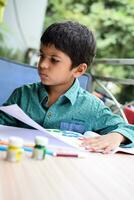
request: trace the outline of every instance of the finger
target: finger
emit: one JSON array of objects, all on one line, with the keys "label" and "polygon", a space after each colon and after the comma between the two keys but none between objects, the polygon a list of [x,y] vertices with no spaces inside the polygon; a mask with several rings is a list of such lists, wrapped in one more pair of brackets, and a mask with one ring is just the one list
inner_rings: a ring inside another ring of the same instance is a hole
[{"label": "finger", "polygon": [[93,141],[92,141],[89,143],[91,147],[98,148],[96,147],[100,148],[104,148],[108,146],[109,145],[109,141],[102,139],[97,139]]},{"label": "finger", "polygon": [[101,149],[96,150],[96,149],[89,146],[88,145],[85,149],[90,152],[103,153],[103,152],[105,150]]},{"label": "finger", "polygon": [[95,137],[93,138],[83,138],[82,141],[83,146],[84,145],[88,145],[89,143],[89,145],[97,142],[98,138],[99,137]]},{"label": "finger", "polygon": [[100,142],[97,142],[89,144],[90,143],[86,144],[83,144],[83,146],[84,146],[86,150],[95,151],[99,151],[105,149],[107,146],[107,144],[105,144],[99,141]]},{"label": "finger", "polygon": [[106,142],[106,145],[103,141],[97,140],[91,140],[93,141],[88,142],[90,141],[86,141],[81,144],[82,147],[86,147],[84,148],[89,151],[94,151],[95,152],[99,150],[99,151],[107,147],[108,144]]},{"label": "finger", "polygon": [[114,151],[115,147],[112,146],[114,145],[110,145],[105,148],[103,153],[106,154],[108,154],[112,152],[113,149]]}]

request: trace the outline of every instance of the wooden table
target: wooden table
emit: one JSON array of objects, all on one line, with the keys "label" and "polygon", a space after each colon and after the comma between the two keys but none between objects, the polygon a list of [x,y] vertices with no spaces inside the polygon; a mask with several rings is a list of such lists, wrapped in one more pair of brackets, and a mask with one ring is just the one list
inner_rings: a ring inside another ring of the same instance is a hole
[{"label": "wooden table", "polygon": [[45,160],[41,161],[35,161],[35,160],[26,158],[19,163],[11,163],[5,160],[3,155],[1,152],[0,165],[0,200],[134,200],[134,156],[126,154],[102,155],[104,154],[90,153],[88,158],[66,158],[52,157],[48,156]]}]

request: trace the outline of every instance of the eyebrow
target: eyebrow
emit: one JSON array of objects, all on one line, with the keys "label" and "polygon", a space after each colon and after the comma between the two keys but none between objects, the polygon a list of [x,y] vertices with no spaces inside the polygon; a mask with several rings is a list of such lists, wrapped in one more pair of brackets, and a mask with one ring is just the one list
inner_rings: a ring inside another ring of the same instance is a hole
[{"label": "eyebrow", "polygon": [[[62,58],[54,54],[49,56],[54,57],[55,57],[59,59],[60,59]],[[41,50],[43,49],[38,50],[41,52],[39,53],[46,54]]]}]

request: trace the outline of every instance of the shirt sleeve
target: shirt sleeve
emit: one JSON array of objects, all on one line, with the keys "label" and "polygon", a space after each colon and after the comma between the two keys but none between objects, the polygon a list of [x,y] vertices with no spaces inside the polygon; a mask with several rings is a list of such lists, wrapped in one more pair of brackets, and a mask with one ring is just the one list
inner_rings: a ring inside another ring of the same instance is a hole
[{"label": "shirt sleeve", "polygon": [[[9,115],[2,111],[0,111],[0,124],[10,126],[16,126],[17,128],[18,124],[18,120]],[[19,100],[19,93],[17,88],[15,91],[14,89],[14,91],[9,98],[3,105],[4,106],[6,106],[14,104],[18,104]]]},{"label": "shirt sleeve", "polygon": [[134,144],[134,125],[131,125],[125,122],[123,118],[119,115],[113,114],[111,110],[102,103],[104,102],[99,102],[97,108],[96,113],[96,119],[93,126],[94,127],[94,131],[97,132],[102,135],[105,134],[113,132],[116,132],[122,134],[124,136]]}]

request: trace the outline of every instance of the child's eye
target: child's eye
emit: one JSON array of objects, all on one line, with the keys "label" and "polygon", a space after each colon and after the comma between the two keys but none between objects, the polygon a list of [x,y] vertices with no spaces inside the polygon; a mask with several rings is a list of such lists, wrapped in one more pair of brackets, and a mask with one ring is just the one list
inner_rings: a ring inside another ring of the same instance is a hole
[{"label": "child's eye", "polygon": [[51,58],[51,62],[54,63],[58,63],[59,61],[59,60],[55,58]]}]

